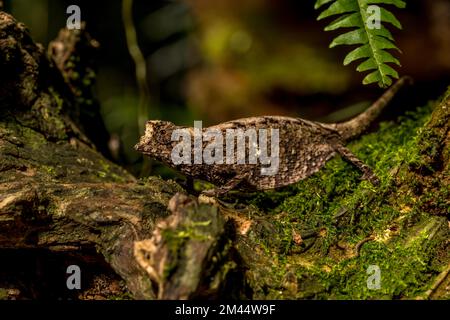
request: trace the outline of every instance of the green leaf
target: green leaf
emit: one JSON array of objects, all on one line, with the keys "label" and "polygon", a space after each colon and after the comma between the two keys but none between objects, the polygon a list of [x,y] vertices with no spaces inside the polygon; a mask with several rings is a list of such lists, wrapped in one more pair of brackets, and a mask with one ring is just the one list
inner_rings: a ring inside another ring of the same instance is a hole
[{"label": "green leaf", "polygon": [[357,60],[364,58],[368,58],[372,56],[371,47],[367,44],[367,45],[362,46],[355,49],[348,54],[344,60],[344,65],[346,66],[351,63]]},{"label": "green leaf", "polygon": [[315,9],[318,9],[324,5],[333,1],[335,0],[317,0],[315,5]]},{"label": "green leaf", "polygon": [[355,8],[355,4],[357,4],[357,0],[335,0],[335,1],[329,8],[324,11],[319,15],[318,20],[323,20],[321,19],[327,18],[331,16],[341,14],[357,11]]},{"label": "green leaf", "polygon": [[357,71],[362,72],[377,69],[377,64],[375,60],[376,59],[370,58],[369,59],[362,63],[357,67]]},{"label": "green leaf", "polygon": [[328,25],[324,30],[326,31],[330,31],[335,30],[341,28],[346,28],[358,26],[361,24],[361,28],[363,27],[361,23],[361,21],[360,17],[358,13],[352,13],[337,19]]},{"label": "green leaf", "polygon": [[[353,62],[364,59],[355,70],[362,72],[372,71],[363,80],[364,84],[378,83],[382,87],[386,87],[392,84],[392,79],[399,76],[396,70],[387,64],[392,64],[400,66],[400,61],[387,50],[393,50],[401,52],[395,44],[394,37],[384,24],[389,24],[401,30],[402,25],[392,12],[384,7],[390,5],[399,8],[406,8],[406,2],[401,0],[316,0],[315,9],[324,8],[317,20],[327,19],[326,18],[337,16],[334,20],[325,27],[325,31],[331,31],[345,28],[354,30],[347,30],[343,33],[335,38],[330,44],[330,48],[342,45],[348,45],[357,46],[344,59],[344,65],[348,65]],[[373,18],[373,14],[370,10],[369,6],[378,5],[380,9],[380,28],[374,28],[368,23],[369,19]]]},{"label": "green leaf", "polygon": [[373,83],[380,82],[382,76],[381,75],[379,71],[374,71],[365,77],[363,81],[363,84],[366,85]]},{"label": "green leaf", "polygon": [[387,10],[383,8],[381,8],[381,21],[390,23],[399,29],[402,29],[402,26],[398,19],[394,16],[394,14]]},{"label": "green leaf", "polygon": [[362,29],[356,29],[358,30],[351,31],[337,37],[336,37],[330,45],[330,48],[332,48],[339,45],[347,45],[364,44],[368,42],[367,35]]}]

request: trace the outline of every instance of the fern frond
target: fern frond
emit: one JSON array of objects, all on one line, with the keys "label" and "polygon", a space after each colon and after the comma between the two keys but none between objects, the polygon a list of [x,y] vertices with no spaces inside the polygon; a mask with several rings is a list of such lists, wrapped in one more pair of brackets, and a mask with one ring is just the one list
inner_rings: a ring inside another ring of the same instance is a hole
[{"label": "fern frond", "polygon": [[[336,37],[329,46],[332,48],[341,45],[358,45],[358,47],[349,53],[344,60],[344,66],[358,60],[365,59],[356,69],[360,72],[371,72],[363,79],[363,84],[369,84],[377,82],[380,87],[389,87],[392,83],[392,78],[398,78],[399,76],[396,70],[388,64],[394,64],[400,66],[400,61],[387,50],[393,49],[400,52],[396,45],[391,32],[383,25],[388,23],[399,29],[403,28],[395,15],[380,5],[392,5],[398,8],[406,8],[406,3],[402,0],[316,0],[315,8],[319,9],[327,5],[329,6],[319,15],[318,20],[320,20],[334,16],[339,16],[326,27],[324,31],[330,31],[345,28],[352,28],[354,29]],[[379,6],[380,12],[380,28],[370,28],[368,23],[371,17],[368,9],[373,5]]]}]

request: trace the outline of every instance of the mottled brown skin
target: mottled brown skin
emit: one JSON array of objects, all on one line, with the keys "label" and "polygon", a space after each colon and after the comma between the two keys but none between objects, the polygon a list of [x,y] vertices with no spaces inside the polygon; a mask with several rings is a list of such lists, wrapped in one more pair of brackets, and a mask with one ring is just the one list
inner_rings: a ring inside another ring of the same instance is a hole
[{"label": "mottled brown skin", "polygon": [[[137,150],[181,172],[190,178],[201,179],[215,184],[218,188],[204,192],[208,195],[220,195],[238,187],[242,189],[252,190],[263,190],[272,189],[289,185],[305,179],[319,170],[337,153],[360,169],[363,173],[363,178],[378,186],[379,181],[370,168],[361,161],[348,149],[344,145],[364,132],[373,120],[377,117],[399,89],[406,83],[411,81],[409,77],[403,77],[395,84],[377,101],[368,110],[347,122],[339,124],[326,124],[309,121],[303,119],[277,116],[269,116],[246,118],[223,123],[203,130],[212,129],[219,129],[225,137],[226,129],[279,129],[279,168],[278,173],[272,176],[261,175],[261,164],[229,165],[225,164],[219,165],[198,164],[194,165],[173,165],[171,158],[172,149],[180,142],[170,140],[173,130],[183,128],[166,121],[149,121],[146,125],[146,132],[136,147]],[[210,142],[204,142],[204,147]],[[190,128],[193,136],[193,128]]]}]

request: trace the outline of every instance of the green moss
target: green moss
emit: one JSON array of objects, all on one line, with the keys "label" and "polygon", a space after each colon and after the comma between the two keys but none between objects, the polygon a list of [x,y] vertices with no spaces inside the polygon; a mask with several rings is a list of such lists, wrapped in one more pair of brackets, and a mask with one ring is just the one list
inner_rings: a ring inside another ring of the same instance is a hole
[{"label": "green moss", "polygon": [[127,292],[124,293],[120,295],[118,295],[108,296],[108,300],[114,300],[118,301],[125,300],[132,300],[134,299],[131,293]]},{"label": "green moss", "polygon": [[[171,258],[167,262],[163,271],[163,277],[166,278],[170,277],[174,271],[178,268],[178,261],[184,257],[181,256],[186,254],[184,246],[189,241],[196,241],[200,242],[205,241],[212,240],[208,229],[213,227],[211,220],[206,220],[200,219],[198,220],[188,220],[175,229],[166,229],[162,230],[162,237],[164,240],[170,253],[169,255]],[[200,211],[199,215],[211,209],[207,206],[201,205],[198,210]]]},{"label": "green moss", "polygon": [[169,278],[172,274],[178,267],[178,261],[182,258],[181,255],[186,253],[182,250],[184,250],[184,246],[188,240],[204,241],[209,240],[208,236],[201,232],[198,227],[206,227],[211,224],[211,221],[206,221],[202,222],[198,222],[192,225],[184,225],[176,230],[166,229],[162,231],[162,235],[167,245],[170,255],[171,259],[168,260],[164,268],[163,272],[163,276],[165,279]]},{"label": "green moss", "polygon": [[[272,273],[265,276],[271,283],[266,290],[266,296],[273,298],[298,298],[311,297],[311,291],[316,298],[360,299],[381,298],[413,298],[428,289],[431,281],[445,262],[434,263],[439,246],[448,239],[448,228],[445,221],[437,219],[431,214],[444,214],[449,212],[449,187],[436,180],[430,184],[441,187],[424,190],[422,179],[413,171],[423,165],[423,154],[434,156],[439,150],[430,149],[435,141],[431,140],[424,146],[424,125],[429,120],[434,104],[429,104],[409,113],[394,122],[381,123],[379,131],[366,135],[348,146],[360,159],[372,167],[381,181],[380,186],[376,187],[365,181],[360,181],[361,172],[338,157],[330,161],[320,172],[297,184],[281,190],[258,193],[247,203],[257,206],[273,217],[274,233],[258,241],[260,247],[271,255]],[[300,284],[305,281],[312,285],[300,288],[296,294],[283,288],[283,275],[286,271],[286,266],[293,268]],[[367,285],[367,268],[372,264],[381,267],[382,279],[381,290],[368,290]],[[319,236],[314,240],[305,239],[301,245],[294,241],[294,232],[301,235],[314,230],[319,231]],[[359,242],[372,236],[376,239],[363,244],[358,256],[352,251]],[[430,230],[426,227],[431,223],[435,223],[440,232],[430,241]],[[343,245],[349,249],[339,251],[338,244]],[[417,227],[420,231],[418,235],[410,235]],[[404,238],[414,239],[406,244]],[[306,269],[304,261],[309,261]]]},{"label": "green moss", "polygon": [[167,261],[164,267],[163,274],[163,278],[166,279],[170,277],[177,268],[178,261],[180,258],[180,253],[181,255],[183,245],[187,242],[187,237],[180,237],[171,230],[163,230],[163,237],[167,243],[168,251],[169,249],[171,259]]},{"label": "green moss", "polygon": [[[319,273],[326,288],[330,290],[331,298],[344,299],[370,299],[415,298],[429,288],[430,281],[440,271],[430,263],[439,241],[429,240],[434,231],[430,226],[445,226],[445,222],[438,219],[427,219],[420,229],[419,233],[413,237],[407,237],[405,242],[401,237],[390,243],[384,243],[380,241],[372,241],[364,245],[360,255],[356,258],[348,259],[334,266],[330,273]],[[367,285],[368,276],[367,271],[370,265],[380,267],[381,282],[379,290],[369,289]]]},{"label": "green moss", "polygon": [[56,169],[53,167],[44,165],[43,167],[42,165],[42,169],[46,172],[51,176],[55,176],[56,174]]}]

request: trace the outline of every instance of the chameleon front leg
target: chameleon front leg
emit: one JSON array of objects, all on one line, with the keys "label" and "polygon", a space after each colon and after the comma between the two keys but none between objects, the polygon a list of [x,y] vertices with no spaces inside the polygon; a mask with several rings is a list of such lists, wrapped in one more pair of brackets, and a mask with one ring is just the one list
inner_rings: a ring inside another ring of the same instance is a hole
[{"label": "chameleon front leg", "polygon": [[361,170],[363,173],[362,179],[367,180],[373,184],[374,186],[378,186],[380,183],[379,179],[376,176],[370,167],[369,167],[347,148],[341,144],[335,144],[335,149],[343,158],[351,163]]},{"label": "chameleon front leg", "polygon": [[249,175],[248,173],[244,173],[242,174],[238,174],[227,182],[226,184],[220,187],[208,190],[203,191],[201,194],[205,196],[211,197],[215,197],[223,195],[236,188],[242,181],[246,179]]}]

